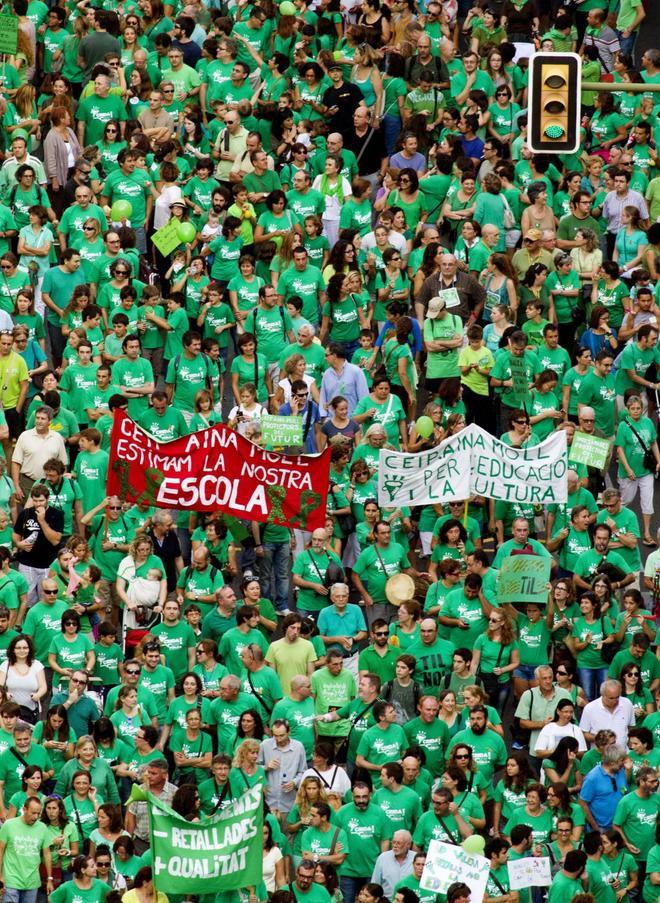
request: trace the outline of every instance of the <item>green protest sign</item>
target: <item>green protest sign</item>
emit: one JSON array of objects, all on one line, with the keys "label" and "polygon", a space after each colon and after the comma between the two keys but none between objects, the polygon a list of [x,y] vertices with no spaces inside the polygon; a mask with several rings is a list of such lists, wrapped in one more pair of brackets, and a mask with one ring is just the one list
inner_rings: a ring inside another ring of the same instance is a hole
[{"label": "green protest sign", "polygon": [[17,16],[5,15],[0,15],[0,53],[5,54],[15,54],[17,50],[18,20]]},{"label": "green protest sign", "polygon": [[512,383],[512,391],[517,401],[522,404],[527,403],[529,399],[528,376],[524,356],[518,357],[510,354],[510,367]]},{"label": "green protest sign", "polygon": [[527,555],[523,554],[508,557],[504,561],[497,580],[497,599],[499,605],[507,604],[522,605],[530,604],[543,605],[547,604],[547,584],[550,578],[552,560],[535,555]]},{"label": "green protest sign", "polygon": [[156,231],[152,236],[152,242],[162,255],[166,256],[173,252],[181,243],[178,233],[178,229],[181,224],[179,220],[174,219]]},{"label": "green protest sign", "polygon": [[601,470],[605,467],[610,451],[610,444],[609,440],[591,435],[576,430],[569,450],[568,461],[591,466]]},{"label": "green protest sign", "polygon": [[262,434],[262,440],[265,445],[273,447],[302,446],[303,442],[303,429],[302,418],[298,416],[263,415],[260,419]]},{"label": "green protest sign", "polygon": [[148,800],[154,881],[157,890],[166,894],[192,895],[242,889],[258,885],[262,880],[262,853],[263,799],[261,786],[257,785],[247,791],[227,808],[200,823],[191,823],[181,817],[152,794],[148,794]]}]

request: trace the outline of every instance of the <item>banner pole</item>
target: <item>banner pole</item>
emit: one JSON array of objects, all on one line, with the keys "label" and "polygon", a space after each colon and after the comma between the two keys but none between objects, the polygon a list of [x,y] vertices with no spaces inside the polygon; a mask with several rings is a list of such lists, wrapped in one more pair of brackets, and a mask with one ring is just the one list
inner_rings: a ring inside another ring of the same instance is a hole
[{"label": "banner pole", "polygon": [[466,529],[467,527],[468,515],[468,507],[469,501],[467,498],[464,503],[463,521],[463,525]]}]

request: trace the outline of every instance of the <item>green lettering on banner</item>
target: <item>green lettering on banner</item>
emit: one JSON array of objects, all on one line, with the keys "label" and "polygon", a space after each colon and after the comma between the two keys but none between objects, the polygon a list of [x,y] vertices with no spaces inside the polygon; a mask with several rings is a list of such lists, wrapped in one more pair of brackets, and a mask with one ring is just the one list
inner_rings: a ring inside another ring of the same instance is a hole
[{"label": "green lettering on banner", "polygon": [[260,419],[262,434],[262,443],[272,448],[280,447],[303,446],[303,431],[302,418],[298,416],[263,415]]},{"label": "green lettering on banner", "polygon": [[472,900],[478,903],[484,898],[490,869],[490,861],[483,856],[470,853],[458,846],[435,840],[430,840],[424,868],[420,882],[420,887],[425,890],[445,895],[450,885],[455,882],[463,882],[470,888]]},{"label": "green lettering on banner", "polygon": [[156,231],[152,236],[152,242],[162,255],[166,256],[173,252],[181,243],[178,233],[181,223],[178,219],[174,219]]},{"label": "green lettering on banner", "polygon": [[497,581],[497,600],[499,605],[507,604],[521,605],[532,604],[543,605],[547,604],[547,584],[550,578],[551,564],[550,559],[534,555],[523,554],[510,556],[504,560]]},{"label": "green lettering on banner", "polygon": [[255,887],[262,881],[263,805],[261,786],[257,785],[250,789],[223,811],[199,823],[188,822],[151,794],[148,794],[151,845],[155,888],[165,894],[207,894]]},{"label": "green lettering on banner", "polygon": [[18,20],[17,16],[5,15],[0,15],[0,53],[7,54],[16,54],[17,50]]},{"label": "green lettering on banner", "polygon": [[510,354],[510,365],[512,384],[512,392],[518,404],[526,404],[529,400],[528,376],[524,356],[517,357]]},{"label": "green lettering on banner", "polygon": [[610,450],[610,444],[609,440],[591,435],[581,432],[575,431],[567,459],[571,462],[590,466],[600,469],[604,468],[608,458]]}]

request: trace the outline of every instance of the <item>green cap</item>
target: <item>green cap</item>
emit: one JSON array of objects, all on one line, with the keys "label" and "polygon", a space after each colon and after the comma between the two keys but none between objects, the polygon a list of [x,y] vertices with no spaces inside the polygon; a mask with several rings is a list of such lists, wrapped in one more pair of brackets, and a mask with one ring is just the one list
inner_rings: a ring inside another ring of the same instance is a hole
[{"label": "green cap", "polygon": [[11,139],[12,143],[16,138],[20,138],[24,139],[26,143],[29,141],[29,136],[26,130],[20,129],[16,129],[12,134]]}]

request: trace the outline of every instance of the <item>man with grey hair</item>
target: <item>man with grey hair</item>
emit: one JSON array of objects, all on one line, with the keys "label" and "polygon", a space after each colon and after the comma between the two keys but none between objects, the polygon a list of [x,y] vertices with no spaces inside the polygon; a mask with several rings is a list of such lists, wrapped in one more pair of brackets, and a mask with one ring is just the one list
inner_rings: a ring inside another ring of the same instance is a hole
[{"label": "man with grey hair", "polygon": [[232,587],[224,585],[216,593],[216,607],[203,618],[201,630],[203,638],[218,642],[228,630],[236,626],[235,610],[237,602],[235,592]]},{"label": "man with grey hair", "polygon": [[[529,742],[529,750],[535,750],[538,736],[542,728],[547,724],[553,721],[557,703],[564,699],[572,700],[569,692],[553,684],[553,668],[549,665],[541,665],[535,669],[534,675],[538,685],[525,690],[522,694],[515,711],[515,717],[520,720],[520,729],[531,732]],[[521,742],[514,740],[513,748],[521,748]],[[540,769],[540,762],[535,763]],[[536,762],[532,755],[531,761]]]},{"label": "man with grey hair", "polygon": [[452,314],[458,314],[464,323],[478,320],[485,304],[486,294],[484,287],[469,274],[458,271],[458,262],[454,254],[446,253],[441,256],[440,271],[431,275],[424,281],[415,301],[416,313],[421,326],[430,299],[439,296],[444,299]]},{"label": "man with grey hair", "polygon": [[322,640],[328,649],[338,649],[344,660],[344,665],[357,679],[358,669],[358,648],[360,644],[367,636],[367,629],[362,609],[357,605],[349,603],[349,588],[344,582],[338,582],[331,586],[329,594],[331,605],[321,611],[318,620],[318,627]]},{"label": "man with grey hair", "polygon": [[[171,511],[158,508],[152,515],[146,533],[153,543],[153,554],[161,560],[165,570],[167,581],[168,598],[173,598],[176,590],[177,580],[184,567],[184,562],[182,548]],[[189,532],[185,531],[189,543]]]},{"label": "man with grey hair", "polygon": [[412,851],[412,836],[409,831],[401,829],[394,832],[392,839],[392,849],[381,853],[377,858],[371,878],[371,882],[382,886],[388,899],[394,899],[394,887],[401,881],[412,874],[414,861],[417,854]]},{"label": "man with grey hair", "polygon": [[312,617],[316,619],[328,604],[330,591],[327,585],[335,575],[343,575],[341,560],[334,552],[325,548],[326,533],[324,528],[318,528],[311,533],[310,547],[297,555],[292,569],[293,583],[297,590],[297,611],[304,617]]},{"label": "man with grey hair", "polygon": [[[178,787],[169,781],[169,767],[165,758],[156,758],[149,762],[146,767],[142,789],[151,793],[166,805],[170,805]],[[128,804],[125,821],[125,829],[132,837],[137,855],[142,855],[149,847],[149,822],[148,805],[146,800],[132,802]]]},{"label": "man with grey hair", "polygon": [[[627,789],[624,765],[628,755],[626,746],[614,744],[604,748],[601,762],[588,772],[580,789],[579,803],[583,810],[588,823],[594,831],[600,832],[611,829],[616,809]],[[608,683],[618,683],[606,681],[603,686]]]},{"label": "man with grey hair", "polygon": [[270,718],[276,705],[283,697],[281,684],[275,671],[265,663],[265,653],[258,643],[250,642],[240,650],[240,657],[244,670],[242,676],[242,688],[244,692],[255,697],[258,703],[257,709],[266,723]]},{"label": "man with grey hair", "polygon": [[583,709],[580,726],[588,743],[593,743],[596,733],[602,729],[611,729],[616,735],[617,743],[626,748],[629,728],[635,726],[635,717],[633,704],[626,698],[622,696],[622,684],[617,680],[607,679],[600,686],[600,697],[588,703]]},{"label": "man with grey hair", "polygon": [[60,434],[49,429],[53,418],[53,409],[47,405],[40,405],[35,412],[35,424],[33,428],[24,431],[19,435],[11,457],[11,475],[17,497],[21,502],[27,498],[34,483],[45,478],[44,465],[50,458],[56,458],[68,467],[68,460],[65,442]]}]

